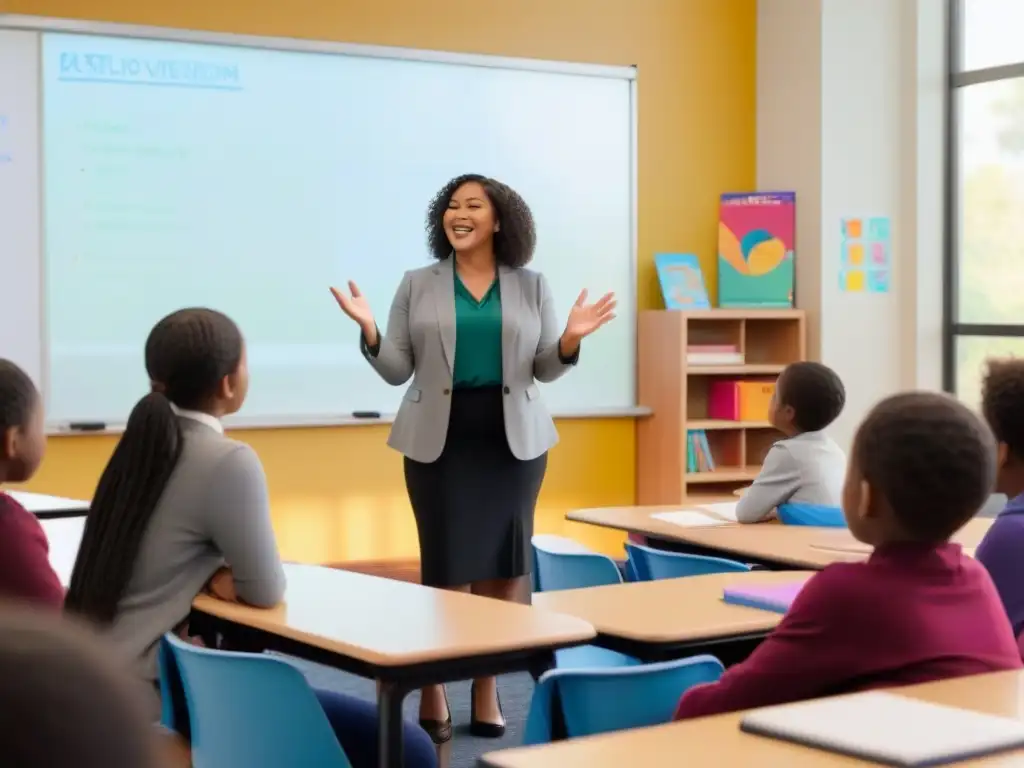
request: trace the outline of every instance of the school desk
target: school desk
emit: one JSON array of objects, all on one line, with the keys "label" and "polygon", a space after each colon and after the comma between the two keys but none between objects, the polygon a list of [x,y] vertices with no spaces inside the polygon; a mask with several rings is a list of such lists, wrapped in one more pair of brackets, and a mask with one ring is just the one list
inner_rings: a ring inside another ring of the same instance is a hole
[{"label": "school desk", "polygon": [[80,547],[86,521],[86,517],[68,517],[70,518],[42,519],[40,523],[48,539],[50,564],[65,587],[69,585],[75,561]]},{"label": "school desk", "polygon": [[27,510],[41,519],[49,519],[71,517],[84,517],[89,511],[89,502],[85,501],[22,491],[5,491],[12,497],[20,503]]},{"label": "school desk", "polygon": [[[749,525],[729,524],[705,527],[685,527],[654,518],[654,513],[687,508],[678,506],[646,506],[595,508],[574,511],[565,515],[568,520],[621,530],[661,540],[679,551],[734,559],[772,569],[802,569],[819,570],[834,562],[858,561],[866,557],[870,550],[854,540],[846,529],[782,525],[774,521]],[[954,538],[971,555],[992,523],[992,519],[974,518]]]},{"label": "school desk", "polygon": [[[591,768],[616,768],[623,765],[642,765],[646,768],[720,768],[724,766],[784,766],[788,768],[842,768],[875,765],[861,760],[741,732],[738,727],[744,712],[723,715],[552,743],[544,746],[515,748],[484,754],[480,763],[489,768],[564,768],[568,766],[587,766]],[[974,711],[1020,719],[1024,717],[1024,672],[997,673],[895,689],[891,692],[931,702],[957,706]],[[1024,749],[954,764],[961,767],[1000,768],[1024,765]]]},{"label": "school desk", "polygon": [[730,586],[790,583],[809,577],[812,572],[792,571],[753,571],[697,576],[539,593],[533,595],[533,604],[538,607],[579,618],[594,626],[597,632],[596,644],[649,662],[662,661],[702,653],[717,655],[726,665],[741,660],[781,621],[782,615],[769,611],[724,603],[722,599],[723,590]]},{"label": "school desk", "polygon": [[406,694],[425,685],[527,670],[539,675],[553,664],[553,651],[589,642],[595,638],[595,628],[582,620],[523,605],[351,572],[305,565],[288,565],[285,603],[271,610],[257,609],[200,595],[194,602],[189,630],[206,638],[220,635],[230,647],[251,651],[272,650],[335,667],[379,682],[380,766],[399,768],[403,764],[402,703]]}]

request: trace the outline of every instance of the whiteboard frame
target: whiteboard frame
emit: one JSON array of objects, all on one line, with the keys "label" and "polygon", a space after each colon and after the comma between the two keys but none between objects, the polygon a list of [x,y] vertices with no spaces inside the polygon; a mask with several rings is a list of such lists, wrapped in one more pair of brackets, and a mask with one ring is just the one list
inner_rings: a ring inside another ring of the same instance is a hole
[{"label": "whiteboard frame", "polygon": [[[630,252],[630,288],[636,313],[638,290],[638,128],[637,67],[593,64],[450,52],[292,38],[249,35],[9,14],[0,14],[0,29],[30,32],[75,34],[252,48],[281,51],[452,64],[490,68],[568,74],[628,81],[630,90]],[[362,426],[392,423],[395,414],[383,414],[377,419],[354,419],[350,415],[335,414],[318,416],[227,418],[224,425],[231,429],[260,429]],[[577,411],[552,411],[552,417],[562,419],[599,418],[634,418],[651,415],[651,408],[635,405],[631,407],[592,409]],[[49,354],[46,324],[45,240],[39,262],[42,312],[39,320],[42,357],[43,390],[49,399]],[[70,430],[66,425],[47,424],[48,435],[89,435],[119,433],[124,424],[108,424],[105,430],[82,432]],[[633,347],[633,364],[635,372],[637,343]],[[40,214],[40,229],[45,230],[44,215]],[[634,400],[639,395],[634,379]],[[40,175],[40,196],[44,194]]]}]

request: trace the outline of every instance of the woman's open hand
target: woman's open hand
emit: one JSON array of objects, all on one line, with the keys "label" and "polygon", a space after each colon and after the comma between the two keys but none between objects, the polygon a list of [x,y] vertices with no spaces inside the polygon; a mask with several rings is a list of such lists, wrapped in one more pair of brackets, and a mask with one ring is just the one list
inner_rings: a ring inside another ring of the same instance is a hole
[{"label": "woman's open hand", "polygon": [[583,290],[574,304],[571,308],[565,330],[565,334],[570,340],[578,341],[588,336],[615,317],[614,311],[616,306],[615,293],[609,292],[593,303],[587,304],[588,291]]},{"label": "woman's open hand", "polygon": [[352,281],[348,281],[349,294],[334,287],[330,288],[332,294],[343,312],[360,326],[365,335],[369,335],[368,331],[376,328],[372,311],[367,300],[360,292],[356,284]]}]

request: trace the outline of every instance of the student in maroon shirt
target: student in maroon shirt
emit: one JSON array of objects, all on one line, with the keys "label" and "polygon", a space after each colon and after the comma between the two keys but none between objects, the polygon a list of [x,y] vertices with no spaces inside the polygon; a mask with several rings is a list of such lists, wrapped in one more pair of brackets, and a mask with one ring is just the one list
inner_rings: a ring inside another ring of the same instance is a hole
[{"label": "student in maroon shirt", "polygon": [[890,397],[874,407],[857,431],[843,491],[843,509],[852,535],[875,548],[867,562],[832,564],[809,580],[779,625],[746,661],[729,669],[718,682],[691,688],[681,699],[674,717],[684,719],[885,686],[900,686],[978,673],[1021,668],[1022,664],[1011,626],[987,571],[948,539],[973,516],[989,495],[995,475],[995,441],[989,429],[966,406],[940,393],[913,392]]},{"label": "student in maroon shirt", "polygon": [[[49,561],[49,548],[46,536],[38,520],[9,495],[0,492],[0,597],[19,600],[61,608],[64,600],[64,590]],[[44,420],[42,399],[30,378],[16,365],[8,360],[0,359],[0,484],[25,481],[31,478],[39,467],[45,450]]]}]

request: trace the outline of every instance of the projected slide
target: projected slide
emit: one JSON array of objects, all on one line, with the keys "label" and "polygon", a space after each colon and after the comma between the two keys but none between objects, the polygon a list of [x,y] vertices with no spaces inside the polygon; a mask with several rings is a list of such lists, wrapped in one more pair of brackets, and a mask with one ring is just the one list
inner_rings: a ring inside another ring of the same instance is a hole
[{"label": "projected slide", "polygon": [[[52,413],[55,418],[122,419],[147,385],[141,357],[145,335],[159,317],[182,306],[212,306],[235,318],[248,339],[252,385],[246,416],[342,415],[356,409],[396,410],[400,392],[381,383],[357,353],[355,328],[333,306],[327,287],[351,277],[362,285],[383,327],[394,290],[404,271],[427,263],[422,220],[431,195],[451,176],[469,170],[494,175],[519,188],[537,213],[541,242],[536,264],[556,286],[562,321],[578,288],[621,290],[629,248],[629,127],[620,108],[628,107],[626,84],[618,81],[425,63],[81,36],[43,35],[43,123],[45,270]],[[582,389],[583,403],[632,405],[632,370],[617,377],[598,377]],[[630,328],[604,333],[605,355],[630,348]],[[577,377],[577,392],[566,391],[564,405],[579,404],[583,377]]]}]

